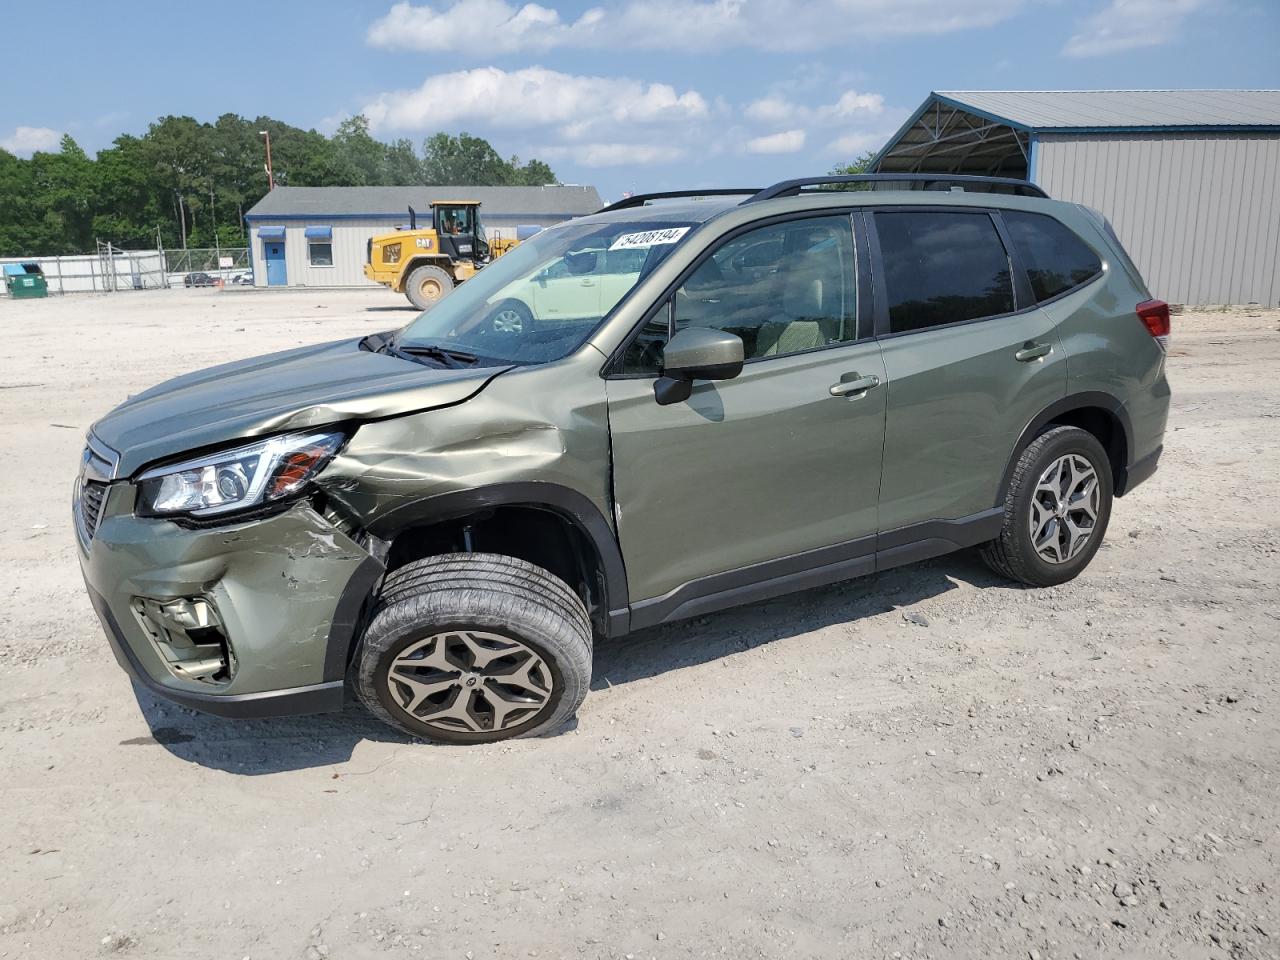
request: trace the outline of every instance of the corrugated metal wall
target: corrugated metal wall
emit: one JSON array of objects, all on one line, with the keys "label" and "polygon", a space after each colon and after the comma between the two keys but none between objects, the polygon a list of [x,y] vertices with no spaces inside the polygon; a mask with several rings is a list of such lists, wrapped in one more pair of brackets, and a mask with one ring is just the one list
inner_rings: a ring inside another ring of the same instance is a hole
[{"label": "corrugated metal wall", "polygon": [[1088,136],[1040,135],[1032,178],[1055,198],[1087,204],[1107,216],[1156,297],[1175,303],[1280,305],[1280,136],[1259,134],[1137,133],[1108,133]]},{"label": "corrugated metal wall", "polygon": [[[267,281],[263,244],[258,238],[258,228],[262,226],[284,226],[287,280],[289,286],[377,286],[363,276],[368,238],[394,229],[394,225],[383,219],[347,219],[328,221],[318,219],[314,222],[254,220],[251,228],[252,244],[251,252],[255,285],[265,286]],[[307,240],[304,234],[305,226],[332,225],[333,266],[310,266]]]},{"label": "corrugated metal wall", "polygon": [[[399,220],[389,220],[384,218],[350,219],[279,220],[265,219],[251,221],[251,254],[255,286],[267,286],[263,245],[258,236],[258,228],[264,226],[285,226],[285,253],[288,286],[344,287],[349,286],[378,286],[364,276],[363,269],[367,254],[367,243],[371,237],[393,231],[398,223],[407,222],[407,215]],[[304,232],[306,227],[327,225],[332,226],[333,266],[312,266],[309,261],[308,243]],[[517,224],[537,224],[547,226],[560,222],[560,218],[490,216],[482,213],[482,222],[489,235],[499,234],[514,237]],[[420,213],[420,224],[430,226],[430,216]]]}]

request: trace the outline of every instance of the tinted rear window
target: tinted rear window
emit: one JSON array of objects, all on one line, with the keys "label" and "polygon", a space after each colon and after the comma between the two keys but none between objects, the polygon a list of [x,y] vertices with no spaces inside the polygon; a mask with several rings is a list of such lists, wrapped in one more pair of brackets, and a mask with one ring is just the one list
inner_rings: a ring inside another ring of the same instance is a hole
[{"label": "tinted rear window", "polygon": [[875,220],[885,272],[891,332],[896,333],[1012,312],[1014,305],[1009,259],[989,214],[979,212],[912,211],[875,214]]},{"label": "tinted rear window", "polygon": [[1012,211],[1004,211],[1003,218],[1027,270],[1036,300],[1042,301],[1052,298],[1089,280],[1101,271],[1102,265],[1098,255],[1067,227],[1057,220],[1047,215]]}]

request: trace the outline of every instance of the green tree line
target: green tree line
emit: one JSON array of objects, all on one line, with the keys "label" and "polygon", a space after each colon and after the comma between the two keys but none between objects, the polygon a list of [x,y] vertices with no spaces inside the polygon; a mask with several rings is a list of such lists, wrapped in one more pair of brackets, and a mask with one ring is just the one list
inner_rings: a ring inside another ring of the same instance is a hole
[{"label": "green tree line", "polygon": [[226,247],[245,243],[243,215],[268,191],[263,131],[270,132],[273,174],[277,186],[393,185],[540,185],[558,182],[550,167],[540,160],[503,159],[484,138],[436,133],[418,147],[407,138],[384,143],[371,136],[366,118],[357,115],[342,122],[331,138],[263,116],[253,120],[227,113],[209,124],[187,117],[162,117],[141,136],[123,135],[92,158],[69,136],[63,136],[59,152],[39,152],[24,160],[0,148],[0,256],[58,255],[92,251],[96,239],[130,248],[154,247],[158,239],[167,246],[214,246],[215,238]]}]

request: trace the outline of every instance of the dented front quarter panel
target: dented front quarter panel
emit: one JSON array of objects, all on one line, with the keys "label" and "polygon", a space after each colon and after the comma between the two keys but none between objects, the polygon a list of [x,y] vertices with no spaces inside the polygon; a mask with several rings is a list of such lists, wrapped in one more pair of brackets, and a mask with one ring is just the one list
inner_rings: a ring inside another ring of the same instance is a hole
[{"label": "dented front quarter panel", "polygon": [[[135,489],[130,483],[113,485],[98,530],[81,562],[87,585],[104,600],[135,658],[152,681],[169,690],[205,695],[213,693],[232,696],[322,683],[331,630],[344,589],[360,567],[371,562],[369,554],[303,502],[279,514],[227,525],[192,530],[171,521],[133,516]],[[130,604],[136,596],[163,602],[200,596],[214,603],[236,654],[237,668],[232,680],[214,689],[202,682],[174,677],[133,613]]]},{"label": "dented front quarter panel", "polygon": [[451,493],[499,487],[503,484],[541,482],[565,487],[588,498],[613,527],[610,505],[610,463],[606,395],[600,371],[605,359],[596,349],[586,346],[564,360],[540,366],[519,367],[494,378],[480,393],[464,403],[363,425],[317,481],[323,491],[373,534],[387,540],[407,527],[434,519],[432,499]]}]

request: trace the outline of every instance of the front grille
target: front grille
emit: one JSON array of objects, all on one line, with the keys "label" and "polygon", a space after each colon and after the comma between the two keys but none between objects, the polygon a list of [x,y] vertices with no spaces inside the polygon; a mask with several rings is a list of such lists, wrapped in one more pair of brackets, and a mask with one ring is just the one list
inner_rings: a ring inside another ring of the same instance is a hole
[{"label": "front grille", "polygon": [[91,539],[95,533],[101,514],[109,484],[85,479],[82,483],[79,502],[80,520],[86,539]]}]

